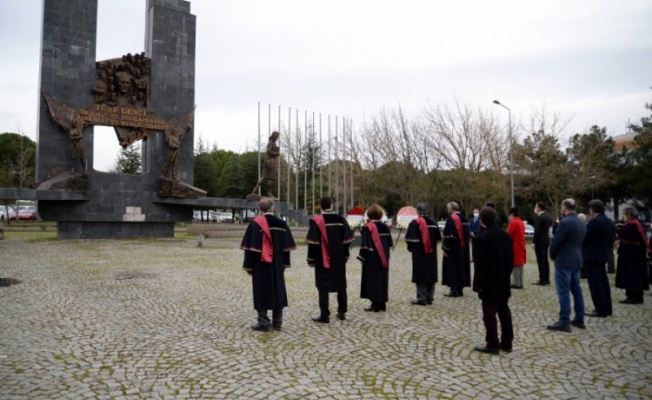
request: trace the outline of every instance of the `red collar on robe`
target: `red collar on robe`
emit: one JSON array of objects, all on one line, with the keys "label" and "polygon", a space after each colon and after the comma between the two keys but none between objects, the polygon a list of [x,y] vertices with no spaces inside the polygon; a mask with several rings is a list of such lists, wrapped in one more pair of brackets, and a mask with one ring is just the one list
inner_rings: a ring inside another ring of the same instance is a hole
[{"label": "red collar on robe", "polygon": [[642,241],[642,244],[647,247],[646,245],[647,239],[647,237],[645,233],[642,225],[638,219],[631,219],[627,221],[626,220],[625,225],[629,224],[633,224],[636,225],[638,231]]},{"label": "red collar on robe", "polygon": [[458,214],[456,213],[452,213],[451,216],[455,225],[456,230],[458,234],[458,238],[460,242],[461,248],[465,248],[464,232],[463,231],[461,220]]},{"label": "red collar on robe", "polygon": [[420,232],[426,255],[427,254],[433,253],[433,249],[430,236],[429,230],[425,218],[421,216],[416,219],[416,222],[419,227]]},{"label": "red collar on robe", "polygon": [[321,236],[321,244],[323,263],[326,269],[330,268],[330,251],[324,216],[322,215],[318,215],[313,219],[319,229]]},{"label": "red collar on robe", "polygon": [[370,232],[372,241],[377,251],[381,261],[383,268],[388,268],[388,263],[387,259],[381,239],[379,234],[378,229],[374,221],[370,221],[366,226]]},{"label": "red collar on robe", "polygon": [[261,262],[272,263],[273,259],[273,243],[271,237],[271,233],[268,224],[267,220],[264,215],[252,219],[261,228],[263,235],[261,254]]}]

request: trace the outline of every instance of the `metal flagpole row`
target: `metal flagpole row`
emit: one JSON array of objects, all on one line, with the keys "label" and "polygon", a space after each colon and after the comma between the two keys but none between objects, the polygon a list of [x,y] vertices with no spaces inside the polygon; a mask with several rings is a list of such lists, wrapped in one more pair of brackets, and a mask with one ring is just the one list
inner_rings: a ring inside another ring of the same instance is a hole
[{"label": "metal flagpole row", "polygon": [[[287,131],[283,134],[282,106],[278,106],[278,131],[283,141],[284,157],[279,158],[277,169],[277,198],[282,199],[282,159],[285,158],[287,169],[285,201],[291,202],[292,198],[291,174],[295,173],[294,198],[295,207],[299,209],[299,184],[300,174],[303,173],[303,209],[315,214],[318,199],[325,195],[333,196],[337,212],[345,211],[355,206],[354,195],[354,154],[353,121],[344,117],[335,116],[334,130],[331,123],[331,115],[327,115],[326,130],[322,124],[322,113],[320,113],[317,127],[317,113],[313,111],[311,122],[307,110],[304,111],[304,124],[302,133],[300,127],[299,109],[295,109],[295,123],[293,128],[292,119],[292,107],[288,108]],[[258,103],[258,178],[262,173],[262,164],[261,155],[263,151],[261,124],[261,102]],[[268,130],[271,135],[272,106],[268,103]],[[311,174],[310,183],[312,188],[308,191],[308,174]],[[324,138],[326,139],[328,148],[324,149]],[[311,204],[308,204],[308,195],[311,195]],[[319,179],[319,189],[317,194],[317,179]],[[262,188],[258,187],[258,193],[260,196]],[[329,165],[324,169],[325,161]],[[315,163],[319,163],[318,172]],[[327,178],[323,176],[326,172]],[[335,178],[333,183],[333,173]]]}]

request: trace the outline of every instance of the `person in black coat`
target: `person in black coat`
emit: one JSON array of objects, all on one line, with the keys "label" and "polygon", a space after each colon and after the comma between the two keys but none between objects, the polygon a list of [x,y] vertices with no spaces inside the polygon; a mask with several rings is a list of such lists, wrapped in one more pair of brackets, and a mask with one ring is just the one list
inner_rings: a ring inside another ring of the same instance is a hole
[{"label": "person in black coat", "polygon": [[390,250],[393,246],[393,242],[390,230],[381,220],[383,212],[379,205],[373,204],[367,211],[368,223],[361,229],[361,243],[359,253],[357,259],[361,261],[362,265],[361,288],[361,293],[360,297],[371,301],[371,305],[363,310],[373,312],[386,311],[386,305],[388,298],[389,264]]},{"label": "person in black coat", "polygon": [[642,304],[644,300],[643,295],[643,291],[649,290],[649,281],[646,258],[648,241],[642,224],[638,219],[638,211],[632,206],[626,206],[623,211],[624,224],[617,226],[617,235],[619,242],[617,267],[615,284],[617,288],[626,289],[626,299],[620,301],[620,303],[627,304]]},{"label": "person in black coat", "polygon": [[268,331],[270,327],[270,320],[268,316],[268,310],[272,310],[272,325],[275,330],[281,330],[283,310],[288,305],[284,274],[285,269],[290,267],[290,251],[297,249],[288,225],[281,219],[273,215],[274,207],[273,199],[264,196],[259,203],[259,208],[262,214],[251,221],[247,228],[240,247],[244,252],[243,267],[252,278],[254,308],[258,314],[257,323],[250,328],[256,331]]},{"label": "person in black coat", "polygon": [[534,211],[537,215],[534,224],[534,234],[532,242],[535,252],[539,274],[539,280],[533,284],[538,285],[550,285],[550,266],[548,254],[550,243],[549,231],[552,226],[553,222],[550,214],[545,211],[545,204],[542,202],[537,202]]},{"label": "person in black coat", "polygon": [[443,295],[447,297],[463,297],[463,288],[470,286],[470,264],[468,256],[468,224],[464,216],[459,213],[459,205],[455,202],[450,202],[447,206],[449,214],[443,232],[442,249],[443,253],[442,272],[442,284],[450,287],[450,291]]},{"label": "person in black coat", "polygon": [[612,302],[609,281],[607,276],[606,265],[609,259],[609,252],[613,252],[613,244],[615,237],[615,227],[613,222],[609,218],[604,215],[605,207],[604,202],[595,198],[588,203],[589,211],[591,217],[586,227],[586,233],[582,245],[582,257],[587,276],[588,284],[595,310],[585,315],[593,317],[604,317],[612,315]]},{"label": "person in black coat", "polygon": [[346,263],[349,257],[349,246],[354,239],[354,235],[346,219],[333,211],[333,201],[331,197],[325,196],[320,199],[321,214],[310,220],[309,228],[306,239],[308,246],[307,261],[309,266],[313,267],[315,272],[315,283],[319,293],[320,316],[311,318],[316,322],[328,323],[330,314],[329,307],[329,293],[337,292],[338,310],[336,317],[340,320],[345,320],[348,300],[347,294]]},{"label": "person in black coat", "polygon": [[416,286],[416,299],[412,300],[412,305],[423,305],[432,304],[434,300],[435,283],[438,279],[437,244],[441,239],[441,234],[439,230],[437,222],[431,219],[428,215],[427,203],[420,203],[416,206],[418,217],[410,222],[406,231],[405,240],[407,244],[407,248],[412,256],[412,281]]},{"label": "person in black coat", "polygon": [[[499,354],[501,350],[508,352],[512,352],[513,332],[512,317],[508,302],[511,295],[510,282],[513,265],[513,242],[511,236],[496,224],[496,211],[489,207],[485,207],[480,213],[480,220],[485,229],[478,235],[473,249],[474,263],[475,269],[473,283],[473,289],[482,301],[483,320],[486,330],[486,345],[474,348],[481,353]],[[501,336],[499,341],[497,330],[497,326],[496,313],[501,323]]]}]

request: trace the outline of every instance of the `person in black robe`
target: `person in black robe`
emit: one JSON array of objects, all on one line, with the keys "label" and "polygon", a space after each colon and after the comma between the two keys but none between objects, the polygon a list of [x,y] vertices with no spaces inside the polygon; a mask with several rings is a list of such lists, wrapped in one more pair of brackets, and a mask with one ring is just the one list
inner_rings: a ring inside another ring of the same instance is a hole
[{"label": "person in black robe", "polygon": [[262,214],[251,221],[242,240],[241,247],[244,251],[244,258],[243,267],[252,277],[253,296],[254,308],[258,314],[257,324],[252,325],[252,329],[258,331],[268,331],[270,327],[270,320],[268,316],[268,310],[272,310],[272,325],[275,330],[280,330],[282,325],[283,308],[288,305],[284,274],[285,269],[290,267],[290,251],[297,249],[288,225],[281,219],[273,215],[274,207],[273,199],[264,197],[259,201],[259,208]]},{"label": "person in black robe", "polygon": [[[486,330],[486,345],[474,347],[476,351],[492,354],[499,354],[501,350],[508,352],[512,352],[513,332],[512,318],[508,303],[511,294],[510,285],[510,279],[513,267],[513,242],[511,236],[496,224],[496,210],[486,206],[480,213],[481,223],[485,228],[477,237],[473,248],[474,260],[474,270],[473,289],[482,301],[483,320]],[[497,326],[496,313],[501,323],[501,336],[499,341],[497,330]]]},{"label": "person in black robe", "polygon": [[643,291],[649,290],[649,279],[646,268],[647,237],[641,223],[638,219],[638,212],[633,206],[628,206],[623,209],[624,223],[617,226],[616,233],[619,241],[617,267],[615,284],[617,288],[626,289],[626,299],[619,302],[625,304],[643,304]]},{"label": "person in black robe", "polygon": [[328,323],[330,314],[329,305],[329,293],[336,292],[338,304],[337,318],[345,321],[348,299],[347,295],[346,264],[349,257],[349,246],[354,239],[354,235],[346,219],[333,211],[333,199],[327,196],[320,199],[321,215],[311,219],[306,239],[308,246],[307,261],[309,266],[313,267],[315,272],[315,283],[319,293],[320,316],[311,318],[316,322]]},{"label": "person in black robe", "polygon": [[361,246],[357,259],[362,262],[361,298],[367,299],[371,301],[371,305],[363,310],[373,312],[386,311],[386,305],[388,298],[389,264],[390,250],[393,246],[393,242],[389,228],[385,224],[381,222],[383,212],[379,205],[373,204],[367,211],[368,222],[361,230]]},{"label": "person in black robe", "polygon": [[459,212],[459,205],[454,202],[450,202],[447,206],[449,214],[444,227],[442,245],[442,249],[444,254],[442,266],[442,284],[449,286],[451,290],[444,296],[451,297],[459,297],[463,296],[463,288],[470,286],[470,265],[467,261],[466,257],[468,242],[465,226],[468,228],[466,220]]},{"label": "person in black robe", "polygon": [[434,300],[435,283],[438,281],[437,243],[441,241],[441,234],[439,230],[437,222],[431,219],[428,215],[427,203],[420,203],[416,206],[418,218],[410,222],[406,231],[405,240],[407,244],[407,248],[412,256],[412,281],[416,286],[416,298],[410,302],[414,305],[421,305],[432,304]]}]

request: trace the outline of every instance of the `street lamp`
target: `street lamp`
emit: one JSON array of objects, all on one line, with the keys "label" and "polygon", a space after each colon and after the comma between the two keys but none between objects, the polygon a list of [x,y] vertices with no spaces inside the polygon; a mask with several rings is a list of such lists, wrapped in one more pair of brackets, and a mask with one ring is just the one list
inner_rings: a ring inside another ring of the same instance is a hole
[{"label": "street lamp", "polygon": [[510,163],[510,169],[511,191],[511,207],[515,207],[514,190],[514,172],[512,140],[512,130],[511,113],[511,109],[501,103],[497,100],[493,100],[493,103],[498,105],[504,108],[508,111],[509,125],[509,141]]}]

